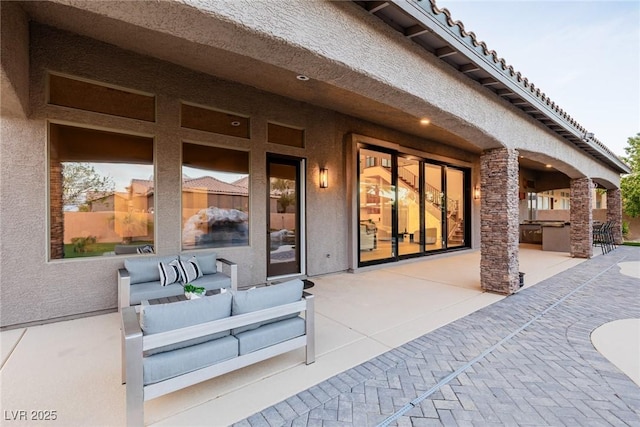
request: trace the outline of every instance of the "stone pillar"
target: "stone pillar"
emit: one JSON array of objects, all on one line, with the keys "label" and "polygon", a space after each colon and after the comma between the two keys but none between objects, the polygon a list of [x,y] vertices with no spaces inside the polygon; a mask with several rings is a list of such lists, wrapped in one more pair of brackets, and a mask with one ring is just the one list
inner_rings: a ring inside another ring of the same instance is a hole
[{"label": "stone pillar", "polygon": [[481,285],[483,290],[505,294],[513,294],[519,287],[519,241],[518,176],[518,151],[511,149],[501,148],[484,152],[481,157],[481,207],[480,211],[481,223],[481,263],[480,267]]},{"label": "stone pillar", "polygon": [[592,182],[590,178],[571,179],[570,219],[570,240],[571,256],[581,258],[591,258],[593,254],[592,215]]},{"label": "stone pillar", "polygon": [[622,213],[621,192],[619,188],[607,190],[607,221],[611,221],[613,225],[612,230],[615,244],[623,244],[622,227]]}]

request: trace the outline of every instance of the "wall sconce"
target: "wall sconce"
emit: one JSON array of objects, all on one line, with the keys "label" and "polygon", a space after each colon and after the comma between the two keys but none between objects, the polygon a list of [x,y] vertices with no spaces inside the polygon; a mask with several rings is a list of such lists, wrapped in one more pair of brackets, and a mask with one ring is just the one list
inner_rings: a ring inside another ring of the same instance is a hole
[{"label": "wall sconce", "polygon": [[474,188],[473,193],[473,198],[476,200],[480,199],[481,194],[480,190],[480,186],[478,185],[477,184]]},{"label": "wall sconce", "polygon": [[328,169],[326,168],[320,168],[319,173],[319,187],[322,188],[328,188]]}]

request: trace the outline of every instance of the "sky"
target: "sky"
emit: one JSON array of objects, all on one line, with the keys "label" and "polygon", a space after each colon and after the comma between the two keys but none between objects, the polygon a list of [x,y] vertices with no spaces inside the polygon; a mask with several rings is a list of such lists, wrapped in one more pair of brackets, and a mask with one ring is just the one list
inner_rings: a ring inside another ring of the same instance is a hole
[{"label": "sky", "polygon": [[436,0],[436,6],[450,10],[453,21],[462,20],[466,31],[475,33],[478,39],[485,42],[489,50],[495,50],[500,58],[504,59],[574,119],[617,155],[624,156],[628,138],[640,133],[640,0],[618,1],[556,1],[542,0],[534,1],[512,0],[493,1],[479,0]]}]

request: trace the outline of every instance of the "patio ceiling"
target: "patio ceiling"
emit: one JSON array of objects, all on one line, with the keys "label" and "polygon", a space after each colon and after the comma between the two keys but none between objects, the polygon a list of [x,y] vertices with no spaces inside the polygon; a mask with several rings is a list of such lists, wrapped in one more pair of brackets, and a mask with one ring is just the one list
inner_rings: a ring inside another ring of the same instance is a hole
[{"label": "patio ceiling", "polygon": [[[215,22],[180,2],[116,2],[110,2],[108,8],[97,2],[67,4],[65,0],[20,2],[31,20],[111,44],[137,53],[173,63],[226,80],[254,87],[261,90],[336,111],[433,141],[446,144],[476,154],[495,145],[490,136],[483,135],[461,121],[454,123],[442,117],[440,121],[457,130],[455,134],[435,125],[421,126],[414,114],[408,114],[406,108],[424,104],[424,100],[405,97],[401,107],[395,107],[332,83],[349,80],[356,81],[362,77],[352,70],[341,68],[329,69],[329,65],[316,56],[311,57],[299,47],[286,46],[290,63],[264,61],[207,43],[201,31],[208,31],[212,34],[233,31],[225,22]],[[365,9],[469,78],[476,81],[593,157],[620,172],[628,172],[628,168],[598,140],[585,138],[588,132],[518,73],[475,40],[475,36],[467,34],[459,23],[452,23],[449,16],[428,2],[354,1],[356,5]],[[321,70],[330,77],[324,81],[312,79],[304,82],[296,79],[295,64],[303,62]],[[156,27],[138,25],[129,16],[156,16]],[[169,28],[192,28],[191,33],[173,32]],[[260,47],[260,35],[254,35],[254,39]]]}]

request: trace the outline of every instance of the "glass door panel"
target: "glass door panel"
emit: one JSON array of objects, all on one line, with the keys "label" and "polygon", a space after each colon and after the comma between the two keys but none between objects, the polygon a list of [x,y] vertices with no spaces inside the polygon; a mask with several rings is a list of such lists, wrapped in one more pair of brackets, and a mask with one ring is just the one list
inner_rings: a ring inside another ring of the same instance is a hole
[{"label": "glass door panel", "polygon": [[419,161],[398,157],[397,161],[398,193],[397,213],[398,247],[398,254],[403,255],[421,253],[421,219],[420,196],[420,165]]},{"label": "glass door panel", "polygon": [[269,187],[267,224],[268,228],[267,237],[267,277],[273,277],[301,273],[300,250],[300,198],[300,161],[287,159],[269,158],[267,167]]},{"label": "glass door panel", "polygon": [[425,210],[425,250],[428,251],[442,249],[443,245],[443,212],[445,209],[443,202],[444,195],[443,191],[442,182],[443,181],[442,166],[438,165],[425,164],[424,168],[425,184],[424,188]]},{"label": "glass door panel", "polygon": [[395,189],[393,185],[392,156],[388,154],[361,148],[359,156],[359,256],[360,262],[378,261],[395,257],[395,243],[393,225],[395,193]]},{"label": "glass door panel", "polygon": [[447,168],[446,177],[447,211],[447,247],[453,247],[464,246],[465,242],[465,225],[464,220],[465,216],[464,207],[464,174],[462,171],[450,168]]}]

